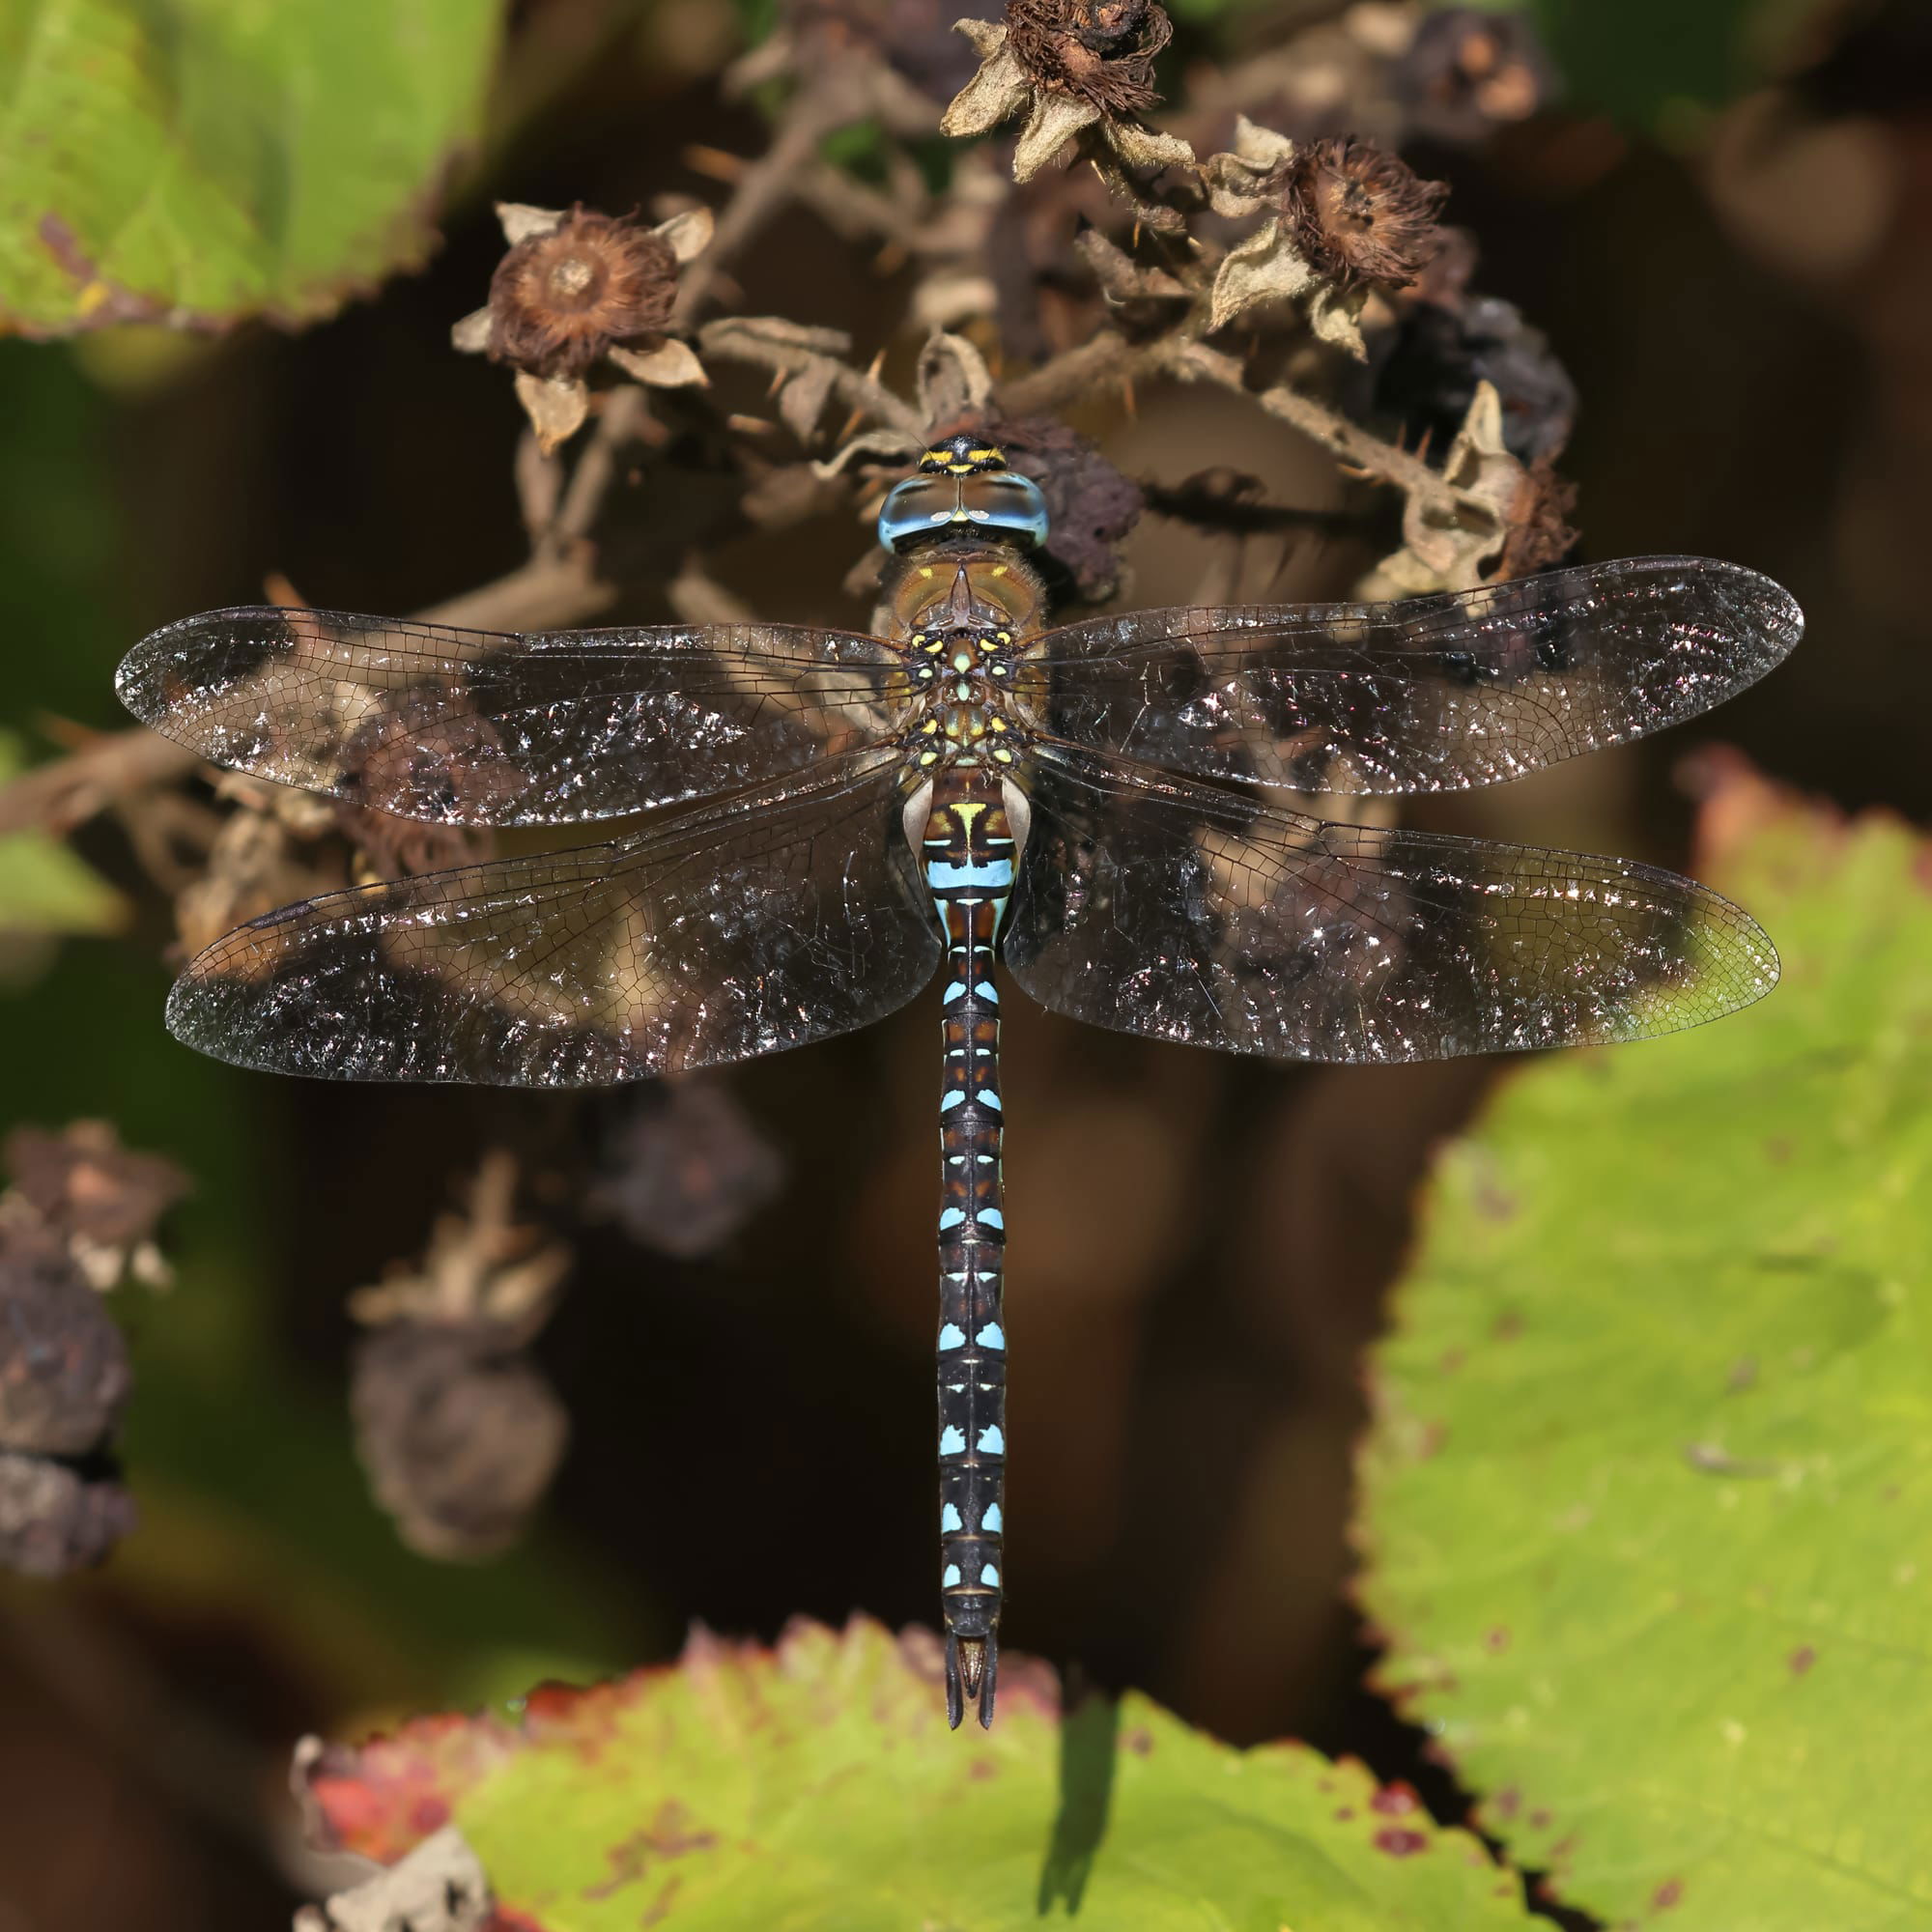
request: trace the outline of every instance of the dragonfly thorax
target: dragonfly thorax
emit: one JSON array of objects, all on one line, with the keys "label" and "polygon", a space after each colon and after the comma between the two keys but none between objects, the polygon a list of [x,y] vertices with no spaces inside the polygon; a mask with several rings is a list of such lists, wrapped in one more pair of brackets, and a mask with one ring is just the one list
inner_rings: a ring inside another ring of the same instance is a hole
[{"label": "dragonfly thorax", "polygon": [[927,698],[911,739],[918,766],[927,771],[942,763],[1011,762],[1016,740],[1007,714],[1007,693],[1022,642],[1037,628],[1044,596],[1036,575],[1012,552],[989,544],[904,562],[884,584],[886,601],[913,674]]},{"label": "dragonfly thorax", "polygon": [[997,542],[954,545],[891,560],[882,578],[882,614],[887,628],[903,639],[918,632],[933,636],[961,632],[1026,636],[1037,630],[1045,616],[1046,595],[1038,575],[1018,552]]}]

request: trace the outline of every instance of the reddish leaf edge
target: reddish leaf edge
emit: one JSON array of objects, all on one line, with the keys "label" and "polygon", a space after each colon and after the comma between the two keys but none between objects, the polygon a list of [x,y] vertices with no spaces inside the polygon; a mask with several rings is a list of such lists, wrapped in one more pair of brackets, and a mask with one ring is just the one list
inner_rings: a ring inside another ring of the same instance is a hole
[{"label": "reddish leaf edge", "polygon": [[[724,1638],[696,1626],[678,1659],[586,1687],[544,1683],[507,1709],[423,1716],[352,1745],[306,1739],[296,1750],[293,1785],[317,1850],[353,1853],[391,1867],[455,1820],[463,1791],[482,1782],[516,1754],[550,1745],[595,1755],[616,1719],[673,1690],[683,1695],[692,1675],[734,1676],[733,1700],[753,1725],[767,1701],[763,1690],[783,1677],[837,1705],[857,1693],[867,1696],[870,1719],[885,1730],[936,1739],[939,1750],[961,1747],[944,1726],[944,1644],[935,1632],[914,1625],[895,1634],[875,1620],[855,1614],[838,1630],[802,1617],[791,1620],[774,1646]],[[1328,1759],[1306,1745],[1285,1740],[1245,1749],[1218,1745],[1230,1759],[1261,1765],[1284,1756],[1321,1793],[1336,1793],[1336,1820],[1357,1819],[1379,1852],[1401,1859],[1428,1849],[1437,1833],[1461,1840],[1463,1856],[1493,1865],[1498,1888],[1519,1896],[1522,1877],[1461,1826],[1433,1820],[1411,1784],[1379,1781],[1371,1767],[1352,1757]],[[1063,1785],[1068,1750],[1083,1752],[1101,1736],[1119,1752],[1145,1759],[1159,1747],[1145,1716],[1108,1699],[1087,1698],[1064,1718],[1060,1678],[1041,1659],[1003,1651],[1000,1723],[993,1742],[1012,1744],[1016,1725],[1032,1725],[1041,1747],[1059,1752]],[[481,1932],[549,1932],[520,1905],[497,1904]],[[690,1829],[671,1804],[650,1829],[674,1835]],[[903,1673],[897,1681],[877,1675],[882,1657]],[[667,1851],[710,1842],[706,1837],[654,1848]],[[1204,1735],[1168,1714],[1161,1715],[1179,1730]]]},{"label": "reddish leaf edge", "polygon": [[[775,1646],[721,1636],[696,1624],[676,1659],[588,1685],[540,1683],[508,1708],[422,1715],[349,1745],[306,1739],[297,1747],[293,1780],[310,1843],[321,1852],[351,1852],[389,1865],[453,1819],[449,1786],[474,1783],[525,1750],[607,1730],[612,1717],[679,1685],[693,1673],[737,1673],[754,1700],[763,1685],[802,1674],[807,1651],[849,1654],[856,1646],[890,1645],[912,1684],[943,1723],[944,1642],[932,1630],[911,1625],[895,1635],[872,1618],[855,1614],[838,1630],[801,1616],[788,1622]],[[1048,1663],[1023,1654],[1002,1651],[1000,1713],[1004,1723],[1034,1718],[1057,1725],[1063,1709],[1058,1675]]]}]

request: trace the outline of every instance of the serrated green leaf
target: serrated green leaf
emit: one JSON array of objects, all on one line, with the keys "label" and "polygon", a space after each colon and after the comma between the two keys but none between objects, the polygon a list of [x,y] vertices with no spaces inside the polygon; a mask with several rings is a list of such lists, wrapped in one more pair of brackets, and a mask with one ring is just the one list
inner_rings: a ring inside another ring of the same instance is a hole
[{"label": "serrated green leaf", "polygon": [[1705,810],[1710,876],[1758,914],[1784,952],[1784,982],[1759,1009],[1675,1040],[1545,1063],[1509,1081],[1478,1131],[1449,1151],[1433,1186],[1420,1251],[1374,1366],[1376,1421],[1362,1460],[1368,1609],[1392,1643],[1382,1678],[1483,1797],[1480,1818],[1526,1866],[1549,1866],[1557,1895],[1621,1925],[1665,1911],[1673,1932],[1873,1932],[1932,1924],[1932,863],[1920,838],[1889,817],[1844,823],[1734,773]]},{"label": "serrated green leaf", "polygon": [[475,133],[497,39],[500,0],[18,0],[0,13],[0,327],[38,337],[138,319],[214,327],[257,312],[287,320],[325,315],[393,270],[419,262],[436,239],[428,217],[440,174]]},{"label": "serrated green leaf", "polygon": [[840,1634],[800,1623],[770,1652],[696,1637],[679,1664],[590,1690],[536,1691],[517,1718],[428,1719],[355,1749],[331,1749],[306,1771],[316,1809],[342,1845],[389,1863],[452,1819],[483,1861],[502,1918],[528,1932],[632,1932],[637,1925],[761,1932],[992,1932],[1076,1912],[1092,1926],[1184,1932],[1461,1932],[1529,1923],[1518,1883],[1466,1833],[1434,1827],[1406,1787],[1378,1788],[1366,1771],[1291,1745],[1238,1752],[1201,1737],[1144,1700],[1089,1704],[1062,1725],[1046,1671],[1009,1658],[994,1730],[947,1730],[935,1639],[857,1621]]}]

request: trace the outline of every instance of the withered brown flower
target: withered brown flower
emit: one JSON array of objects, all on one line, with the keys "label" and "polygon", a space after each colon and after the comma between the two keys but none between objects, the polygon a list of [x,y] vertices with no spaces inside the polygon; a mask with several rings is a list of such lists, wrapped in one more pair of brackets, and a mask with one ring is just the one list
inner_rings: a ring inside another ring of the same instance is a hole
[{"label": "withered brown flower", "polygon": [[1163,9],[1150,0],[1009,0],[1006,14],[1008,43],[1036,87],[1070,97],[1104,113],[1139,113],[1159,100],[1152,83],[1153,60],[1172,39],[1172,24]]},{"label": "withered brown flower", "polygon": [[669,322],[679,264],[668,241],[629,219],[585,212],[580,203],[552,232],[532,235],[515,244],[497,267],[490,289],[488,355],[546,377],[580,375],[611,345],[661,332]]},{"label": "withered brown flower", "polygon": [[664,332],[672,315],[679,268],[695,259],[709,242],[714,225],[708,209],[692,208],[649,228],[582,210],[553,211],[522,204],[497,203],[497,212],[510,249],[493,278],[490,302],[455,323],[450,337],[457,350],[512,363],[517,393],[544,453],[549,455],[581,428],[591,411],[591,393],[584,373],[600,355],[639,384],[664,387],[705,384],[702,364],[685,341]]},{"label": "withered brown flower", "polygon": [[1282,213],[1294,244],[1317,270],[1345,289],[1371,286],[1401,288],[1412,282],[1437,247],[1436,218],[1449,191],[1447,184],[1422,181],[1400,157],[1371,142],[1353,137],[1332,137],[1294,151],[1277,181]]},{"label": "withered brown flower", "polygon": [[1171,22],[1154,0],[1010,0],[999,25],[965,17],[954,26],[980,52],[982,65],[942,116],[942,131],[958,139],[982,134],[1017,115],[1026,117],[1011,158],[1015,182],[1029,182],[1089,128],[1097,147],[1089,151],[1098,165],[1151,170],[1193,163],[1193,151],[1182,139],[1145,127],[1136,117],[1158,99],[1151,85],[1152,61],[1172,36]]}]

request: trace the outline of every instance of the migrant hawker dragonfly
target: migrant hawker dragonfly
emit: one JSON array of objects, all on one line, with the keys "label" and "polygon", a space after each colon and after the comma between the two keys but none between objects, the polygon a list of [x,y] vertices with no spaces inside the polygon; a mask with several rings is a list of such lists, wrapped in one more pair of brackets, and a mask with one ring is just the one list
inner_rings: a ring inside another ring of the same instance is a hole
[{"label": "migrant hawker dragonfly", "polygon": [[1318,817],[1301,795],[1436,792],[1500,781],[1696,716],[1763,675],[1798,641],[1801,612],[1775,582],[1719,561],[1642,557],[1391,605],[1154,609],[1046,627],[1046,592],[1030,554],[1049,533],[1042,496],[995,450],[963,436],[932,447],[885,500],[879,633],[755,622],[507,636],[299,609],[235,609],[189,618],[150,636],[122,666],[118,689],[134,715],[218,764],[408,817],[460,826],[560,826],[696,802],[617,841],[337,892],[258,918],[195,957],[171,994],[167,1021],[183,1041],[243,1066],[339,1079],[590,1088],[740,1061],[866,1026],[942,980],[939,1391],[940,1555],[950,1721],[993,1716],[1002,1583],[1005,1353],[997,957],[1020,988],[1056,1012],[1108,1028],[1292,1061],[1391,1062],[1636,1038],[1696,1025],[1752,1003],[1776,982],[1776,954],[1747,915],[1694,882],[1646,865]]}]

